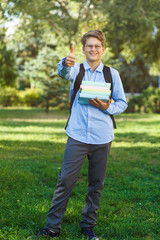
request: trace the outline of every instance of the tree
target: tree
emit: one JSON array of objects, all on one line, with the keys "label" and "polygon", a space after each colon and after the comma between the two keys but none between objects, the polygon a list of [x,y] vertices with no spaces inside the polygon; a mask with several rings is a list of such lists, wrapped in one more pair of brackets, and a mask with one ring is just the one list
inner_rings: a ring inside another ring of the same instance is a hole
[{"label": "tree", "polygon": [[[87,26],[86,22],[92,18],[93,10],[93,5],[95,0],[81,0],[76,1],[74,0],[68,1],[60,0],[54,1],[56,0],[33,0],[27,1],[23,0],[19,1],[15,0],[12,0],[12,5],[9,0],[7,0],[4,9],[8,14],[8,16],[14,16],[20,18],[26,18],[26,24],[29,26],[27,27],[33,29],[32,25],[36,22],[36,23],[40,21],[41,25],[49,27],[51,32],[52,30],[58,39],[60,39],[60,42],[66,45],[70,46],[71,42],[73,41],[77,43],[80,39],[76,37],[80,34],[79,28],[83,22]],[[27,24],[27,20],[28,21],[31,24]]]},{"label": "tree", "polygon": [[15,66],[15,59],[13,53],[13,51],[9,50],[7,50],[7,48],[6,44],[4,40],[4,36],[2,35],[1,34],[0,51],[0,85],[3,86],[13,86],[15,83],[17,75],[16,73]]},{"label": "tree", "polygon": [[135,92],[141,92],[143,89],[148,87],[150,78],[149,75],[149,69],[147,65],[145,65],[144,58],[142,55],[138,55],[134,60],[133,62],[127,63],[127,61],[123,58],[121,58],[122,64],[123,62],[121,69],[120,69],[122,80],[123,78],[123,85],[126,91],[131,93],[133,96]]},{"label": "tree", "polygon": [[[125,59],[127,51],[130,54],[126,60],[129,61],[129,57],[132,63],[134,57],[138,56],[139,54],[143,54],[145,61],[150,65],[155,62],[160,63],[160,46],[159,42],[160,32],[160,24],[159,17],[160,7],[159,0],[141,0],[137,1],[129,0],[124,1],[122,0],[116,0],[114,1],[108,1],[107,4],[103,1],[99,1],[99,8],[103,13],[107,13],[107,23],[104,29],[106,33],[107,38],[115,58],[119,58],[118,57],[120,53]],[[160,66],[159,69],[160,72]]]},{"label": "tree", "polygon": [[53,107],[61,105],[66,106],[68,105],[68,92],[69,84],[70,83],[65,80],[60,79],[60,78],[57,74],[56,66],[60,59],[57,57],[56,51],[46,46],[40,50],[36,58],[31,60],[27,62],[25,62],[24,69],[24,78],[30,79],[32,86],[41,89],[41,96],[43,97],[44,101],[43,107],[44,105],[45,107],[47,112],[49,111],[49,107]]},{"label": "tree", "polygon": [[[160,7],[159,0],[141,0],[137,1],[133,0],[126,0],[125,2],[122,0],[108,0],[107,2],[103,0],[69,0],[33,0],[27,1],[23,0],[19,1],[15,0],[10,1],[6,0],[2,7],[3,7],[2,15],[5,19],[9,19],[13,17],[17,17],[21,20],[17,29],[17,33],[14,34],[15,38],[21,47],[17,52],[17,64],[20,68],[21,77],[23,77],[23,71],[25,63],[36,58],[43,47],[47,44],[56,45],[55,50],[57,52],[58,47],[61,48],[61,53],[65,49],[69,49],[71,43],[74,42],[78,49],[80,45],[79,41],[82,34],[90,29],[100,28],[105,32],[107,40],[107,46],[109,46],[112,57],[110,59],[103,57],[106,61],[105,64],[112,61],[112,66],[116,65],[120,69],[125,67],[129,67],[131,71],[135,67],[135,63],[141,55],[150,68],[153,64],[160,72],[160,57],[160,46],[159,42],[160,30],[160,24],[159,17]],[[141,82],[135,82],[135,85],[141,89]],[[49,42],[47,36],[51,35],[53,41]],[[124,79],[129,82],[129,78]],[[133,86],[132,91],[136,88]],[[120,61],[123,57],[124,61]],[[145,69],[141,69],[142,73]]]},{"label": "tree", "polygon": [[[122,72],[121,76],[124,81],[124,87],[127,92],[129,88],[133,94],[134,90],[139,92],[142,90],[142,86],[146,87],[150,85],[148,76],[146,75],[146,67],[152,68],[154,65],[154,73],[156,68],[156,73],[160,72],[160,46],[159,42],[160,32],[160,24],[159,17],[160,7],[159,0],[138,0],[140,1],[128,0],[125,1],[121,0],[117,0],[111,1],[106,2],[102,1],[99,1],[98,9],[106,15],[106,24],[103,30],[105,31],[108,40],[108,44],[113,54],[112,57],[113,61],[112,62],[117,64],[119,68],[118,69]],[[139,64],[140,59],[143,59],[143,63]],[[117,62],[118,58],[120,61],[118,65]],[[144,77],[140,76],[144,74]],[[148,68],[147,72],[149,72]]]}]

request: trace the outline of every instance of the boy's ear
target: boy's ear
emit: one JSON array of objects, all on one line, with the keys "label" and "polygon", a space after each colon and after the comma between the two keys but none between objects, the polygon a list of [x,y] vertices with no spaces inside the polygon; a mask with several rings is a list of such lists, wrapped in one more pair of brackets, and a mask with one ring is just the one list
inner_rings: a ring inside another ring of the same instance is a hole
[{"label": "boy's ear", "polygon": [[82,46],[82,51],[84,54],[84,46]]},{"label": "boy's ear", "polygon": [[105,51],[105,47],[102,47],[102,55]]}]

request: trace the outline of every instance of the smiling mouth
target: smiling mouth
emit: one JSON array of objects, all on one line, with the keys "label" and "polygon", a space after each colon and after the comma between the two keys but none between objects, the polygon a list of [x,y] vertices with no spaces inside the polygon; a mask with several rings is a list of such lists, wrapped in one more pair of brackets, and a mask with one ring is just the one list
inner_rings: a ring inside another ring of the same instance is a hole
[{"label": "smiling mouth", "polygon": [[96,53],[90,53],[90,55],[95,56],[98,54]]}]

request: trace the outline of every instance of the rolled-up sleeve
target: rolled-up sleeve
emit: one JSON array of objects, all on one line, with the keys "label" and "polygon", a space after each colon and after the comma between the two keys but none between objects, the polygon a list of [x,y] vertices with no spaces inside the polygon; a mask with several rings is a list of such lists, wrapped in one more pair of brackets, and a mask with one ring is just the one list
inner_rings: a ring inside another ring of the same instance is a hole
[{"label": "rolled-up sleeve", "polygon": [[112,79],[113,83],[112,96],[112,100],[113,98],[114,102],[110,104],[110,106],[104,112],[111,115],[117,115],[125,111],[128,105],[126,101],[125,95],[123,87],[119,74],[117,70],[111,68]]}]

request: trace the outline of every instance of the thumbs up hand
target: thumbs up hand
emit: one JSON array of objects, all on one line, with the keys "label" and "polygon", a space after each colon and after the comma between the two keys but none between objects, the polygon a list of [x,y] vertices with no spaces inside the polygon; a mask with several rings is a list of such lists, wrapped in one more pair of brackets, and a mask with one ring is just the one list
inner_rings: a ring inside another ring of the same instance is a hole
[{"label": "thumbs up hand", "polygon": [[74,45],[72,45],[71,48],[71,50],[68,56],[65,60],[65,65],[69,67],[73,67],[75,64],[76,56],[75,58],[74,49]]}]

